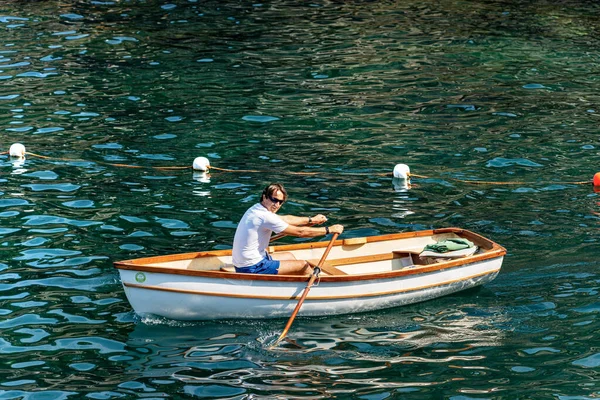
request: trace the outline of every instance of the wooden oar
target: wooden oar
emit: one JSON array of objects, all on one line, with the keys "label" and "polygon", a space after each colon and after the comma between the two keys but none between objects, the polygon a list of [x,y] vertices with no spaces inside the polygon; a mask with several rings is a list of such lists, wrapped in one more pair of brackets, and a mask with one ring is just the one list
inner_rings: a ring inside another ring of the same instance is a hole
[{"label": "wooden oar", "polygon": [[301,307],[311,288],[314,282],[319,275],[321,266],[323,265],[333,245],[339,234],[338,233],[334,233],[332,238],[321,259],[316,267],[307,284],[302,295],[297,304],[284,329],[280,336],[270,348],[272,348],[276,346],[284,339]]}]

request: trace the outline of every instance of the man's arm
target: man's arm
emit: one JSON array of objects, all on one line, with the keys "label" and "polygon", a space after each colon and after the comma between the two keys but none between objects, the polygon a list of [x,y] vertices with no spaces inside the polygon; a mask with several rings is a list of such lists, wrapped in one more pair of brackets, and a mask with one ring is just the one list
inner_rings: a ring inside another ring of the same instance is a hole
[{"label": "man's arm", "polygon": [[326,222],[327,218],[321,214],[319,214],[314,216],[302,217],[291,215],[281,215],[280,218],[285,222],[289,224],[297,227],[311,225],[318,225]]},{"label": "man's arm", "polygon": [[341,234],[343,231],[343,226],[338,224],[327,227],[319,227],[297,226],[290,224],[282,233],[293,236],[300,237],[312,237],[321,236],[325,235],[329,233],[337,233]]}]

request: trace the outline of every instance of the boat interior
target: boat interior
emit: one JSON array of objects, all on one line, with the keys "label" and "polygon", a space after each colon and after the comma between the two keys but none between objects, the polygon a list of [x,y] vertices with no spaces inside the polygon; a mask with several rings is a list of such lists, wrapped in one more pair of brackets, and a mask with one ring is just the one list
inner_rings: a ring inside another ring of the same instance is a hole
[{"label": "boat interior", "polygon": [[[492,249],[494,244],[490,241],[477,235],[469,235],[468,239],[475,245],[467,249],[442,253],[424,252],[424,248],[429,244],[434,244],[452,238],[460,238],[465,237],[454,232],[445,232],[424,236],[405,236],[383,240],[373,240],[373,238],[351,238],[338,241],[332,248],[321,268],[324,275],[351,275],[381,273],[421,267],[441,262],[483,253]],[[229,250],[213,252],[199,253],[194,257],[182,257],[176,260],[159,257],[160,261],[143,264],[152,267],[201,271],[218,271],[224,273],[235,273]],[[319,247],[305,244],[298,244],[275,246],[269,247],[269,252],[275,255],[280,252],[292,253],[296,259],[305,259],[314,266],[318,265],[325,250],[326,242],[319,242]]]}]

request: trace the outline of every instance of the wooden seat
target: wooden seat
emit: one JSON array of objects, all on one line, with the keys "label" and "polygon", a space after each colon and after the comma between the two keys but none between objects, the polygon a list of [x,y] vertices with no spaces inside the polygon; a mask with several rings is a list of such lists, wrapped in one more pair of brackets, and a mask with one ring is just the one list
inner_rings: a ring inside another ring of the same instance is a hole
[{"label": "wooden seat", "polygon": [[[337,268],[326,261],[325,261],[321,267],[320,268],[322,271],[329,275],[346,275],[348,274],[338,269]],[[307,260],[307,262],[314,268],[318,266],[320,260],[313,260]]]},{"label": "wooden seat", "polygon": [[[420,252],[420,250],[399,251],[395,251],[387,253],[375,254],[364,256],[349,257],[345,258],[326,260],[321,268],[325,272],[330,275],[348,275],[347,273],[337,268],[337,266],[345,266],[349,265],[385,261],[389,261],[400,258],[406,257],[417,256]],[[318,260],[307,260],[311,266],[315,267],[318,263]]]},{"label": "wooden seat", "polygon": [[406,256],[407,254],[411,254],[418,255],[424,250],[420,249],[407,249],[405,250],[398,250],[392,251],[392,253],[398,256]]}]

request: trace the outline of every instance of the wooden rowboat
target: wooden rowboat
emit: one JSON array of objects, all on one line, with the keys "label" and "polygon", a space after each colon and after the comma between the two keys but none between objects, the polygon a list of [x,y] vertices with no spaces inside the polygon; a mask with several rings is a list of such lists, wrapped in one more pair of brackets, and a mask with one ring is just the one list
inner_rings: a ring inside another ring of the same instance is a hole
[{"label": "wooden rowboat", "polygon": [[[410,304],[443,296],[490,282],[499,273],[506,250],[494,242],[470,231],[457,228],[440,229],[336,240],[323,266],[317,285],[313,286],[303,304],[299,316],[320,316],[362,312]],[[231,264],[231,249],[150,257],[116,262],[126,295],[136,313],[143,315],[156,315],[178,320],[195,320],[241,318],[251,319],[289,317],[308,282],[308,276],[243,274],[235,272]],[[291,252],[299,259],[310,259],[316,264],[326,249],[328,241],[273,246],[269,249],[270,253]],[[464,238],[474,243],[475,248],[446,253],[421,253],[425,247],[452,238]]]}]

